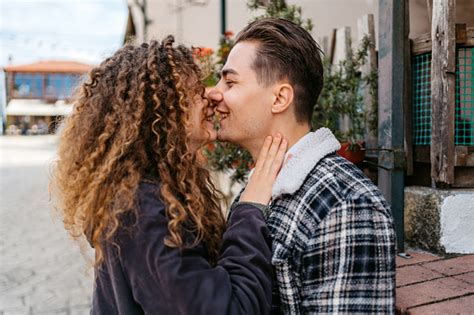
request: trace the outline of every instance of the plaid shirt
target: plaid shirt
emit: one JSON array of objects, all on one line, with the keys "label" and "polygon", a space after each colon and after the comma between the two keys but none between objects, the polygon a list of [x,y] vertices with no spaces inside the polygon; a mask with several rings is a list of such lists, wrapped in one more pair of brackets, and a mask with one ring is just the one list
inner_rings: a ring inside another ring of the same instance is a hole
[{"label": "plaid shirt", "polygon": [[340,146],[330,131],[324,128],[306,136],[296,144],[296,152],[289,151],[288,157],[297,156],[293,164],[283,166],[273,190],[273,199],[266,219],[273,238],[273,250],[272,263],[275,267],[277,286],[275,286],[272,313],[297,314],[333,313],[362,314],[373,313],[390,314],[395,312],[395,233],[390,209],[377,187],[353,164],[333,153]]}]

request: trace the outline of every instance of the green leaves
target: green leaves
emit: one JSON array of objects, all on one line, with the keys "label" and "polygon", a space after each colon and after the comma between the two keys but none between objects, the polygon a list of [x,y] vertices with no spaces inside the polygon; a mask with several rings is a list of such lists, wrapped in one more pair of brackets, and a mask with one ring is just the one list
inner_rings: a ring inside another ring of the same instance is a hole
[{"label": "green leaves", "polygon": [[[375,45],[370,41],[368,37],[364,37],[359,48],[355,53],[349,50],[349,57],[341,62],[337,65],[331,65],[330,61],[327,57],[323,60],[324,70],[324,87],[316,105],[315,103],[313,114],[313,128],[327,127],[334,131],[339,140],[353,143],[357,143],[363,141],[365,129],[367,125],[374,131],[377,130],[377,113],[378,109],[377,92],[377,71],[373,70],[369,75],[365,76],[361,75],[361,67],[367,63],[368,50]],[[368,86],[370,95],[372,96],[372,105],[370,111],[366,112],[364,105],[362,91],[365,86]],[[341,117],[347,116],[351,121],[349,129],[344,131],[340,131]]]},{"label": "green leaves", "polygon": [[248,5],[249,9],[253,10],[264,9],[265,11],[262,15],[256,18],[257,19],[271,17],[279,18],[283,18],[291,21],[311,32],[314,26],[311,19],[304,19],[302,16],[302,8],[298,6],[294,5],[287,5],[285,0],[271,0],[267,1],[266,5],[262,5],[262,0],[249,0]]},{"label": "green leaves", "polygon": [[208,160],[208,162],[212,169],[219,171],[225,171],[230,169],[235,170],[231,177],[231,180],[235,182],[244,182],[246,179],[246,175],[253,164],[253,160],[249,152],[234,144],[217,141],[204,149],[204,153]]}]

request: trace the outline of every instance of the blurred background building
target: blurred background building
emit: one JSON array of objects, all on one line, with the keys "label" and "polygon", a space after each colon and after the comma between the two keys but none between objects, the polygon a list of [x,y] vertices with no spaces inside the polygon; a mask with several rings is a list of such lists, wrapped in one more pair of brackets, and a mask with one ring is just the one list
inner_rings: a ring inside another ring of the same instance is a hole
[{"label": "blurred background building", "polygon": [[87,64],[71,61],[42,61],[36,63],[20,65],[12,65],[4,67],[6,88],[6,133],[11,134],[47,134],[55,131],[58,122],[72,111],[71,97],[82,76],[90,70],[91,66]]}]

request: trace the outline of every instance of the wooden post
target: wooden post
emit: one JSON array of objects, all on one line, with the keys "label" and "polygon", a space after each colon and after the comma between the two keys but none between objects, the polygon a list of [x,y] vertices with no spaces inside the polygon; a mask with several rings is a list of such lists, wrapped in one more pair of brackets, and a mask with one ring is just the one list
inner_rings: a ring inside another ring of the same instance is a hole
[{"label": "wooden post", "polygon": [[[367,76],[371,74],[371,72],[377,68],[377,57],[375,49],[375,37],[374,18],[373,14],[368,14],[358,19],[358,39],[359,45],[366,35],[373,45],[374,46],[369,47],[367,59],[365,64],[361,68],[361,73],[363,76]],[[377,148],[377,138],[375,132],[371,130],[369,125],[366,125],[365,132],[365,136],[366,148],[374,149]],[[364,106],[366,113],[371,113],[373,109],[372,108],[373,99],[370,93],[370,86],[364,86],[363,89]]]},{"label": "wooden post", "polygon": [[432,37],[432,67],[431,71],[432,79],[431,85],[432,117],[431,162],[431,176],[433,183],[450,184],[454,183],[454,141],[455,119],[455,60],[456,56],[455,37],[455,0],[433,0]]},{"label": "wooden post", "polygon": [[405,56],[405,62],[406,66],[405,71],[405,89],[406,89],[404,105],[404,110],[405,132],[404,139],[405,143],[406,169],[406,175],[411,177],[414,173],[414,163],[413,140],[413,123],[412,84],[412,65],[411,60],[412,43],[411,39],[406,47]]},{"label": "wooden post", "polygon": [[[351,31],[350,27],[344,27],[337,29],[336,34],[335,51],[332,65],[333,69],[337,69],[340,62],[347,59],[352,57],[351,35]],[[339,123],[339,130],[344,133],[348,132],[351,128],[352,123],[348,115],[344,114],[340,116]]]},{"label": "wooden post", "polygon": [[426,0],[427,6],[428,16],[429,22],[431,25],[432,21],[432,13],[431,4],[432,0]]},{"label": "wooden post", "polygon": [[337,29],[333,29],[332,35],[331,38],[330,53],[329,58],[330,56],[330,61],[331,65],[332,65],[334,61],[335,49],[336,43],[336,39]]},{"label": "wooden post", "polygon": [[320,44],[325,56],[328,57],[330,53],[329,48],[329,40],[328,36],[324,36],[320,41]]},{"label": "wooden post", "polygon": [[350,56],[352,48],[351,45],[351,31],[350,27],[344,27],[336,30],[335,50],[334,54],[333,65],[338,66],[339,62],[346,59]]},{"label": "wooden post", "polygon": [[404,142],[404,105],[406,90],[406,60],[405,55],[408,42],[409,23],[408,14],[408,0],[379,0],[379,52],[378,57],[379,77],[378,81],[379,85],[378,95],[379,99],[378,140],[379,150],[379,164],[383,167],[378,170],[378,186],[391,206],[397,234],[397,247],[400,252],[404,250],[404,167],[405,163]]},{"label": "wooden post", "polygon": [[220,12],[221,16],[221,35],[224,36],[224,35],[227,30],[227,19],[226,0],[221,0]]}]

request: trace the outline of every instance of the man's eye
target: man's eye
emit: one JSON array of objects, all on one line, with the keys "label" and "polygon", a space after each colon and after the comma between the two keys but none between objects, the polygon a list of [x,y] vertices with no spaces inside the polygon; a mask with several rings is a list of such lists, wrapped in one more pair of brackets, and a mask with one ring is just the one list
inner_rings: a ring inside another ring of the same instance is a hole
[{"label": "man's eye", "polygon": [[229,86],[231,86],[235,83],[232,81],[228,81],[227,79],[226,84]]}]

